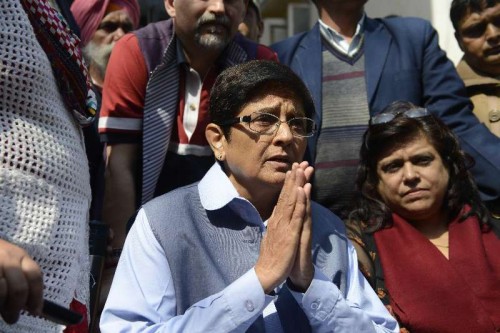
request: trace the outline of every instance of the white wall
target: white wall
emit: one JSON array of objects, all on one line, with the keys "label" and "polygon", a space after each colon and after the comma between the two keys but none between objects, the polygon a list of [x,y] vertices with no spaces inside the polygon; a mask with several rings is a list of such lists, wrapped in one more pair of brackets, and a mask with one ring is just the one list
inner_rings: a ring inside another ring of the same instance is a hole
[{"label": "white wall", "polygon": [[433,13],[431,21],[436,29],[438,30],[440,38],[440,45],[447,53],[449,58],[456,64],[461,58],[463,54],[459,47],[457,42],[454,36],[454,29],[452,25],[451,21],[449,17],[449,13],[450,7],[452,0],[435,0],[432,2],[433,8]]}]

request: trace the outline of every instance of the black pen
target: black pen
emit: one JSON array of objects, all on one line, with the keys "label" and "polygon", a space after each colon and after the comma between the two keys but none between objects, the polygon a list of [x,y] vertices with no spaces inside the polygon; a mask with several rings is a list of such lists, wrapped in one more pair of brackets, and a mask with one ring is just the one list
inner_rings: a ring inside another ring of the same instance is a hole
[{"label": "black pen", "polygon": [[62,325],[74,325],[80,323],[84,317],[81,314],[60,305],[51,301],[44,299],[43,304],[42,317],[46,319]]}]

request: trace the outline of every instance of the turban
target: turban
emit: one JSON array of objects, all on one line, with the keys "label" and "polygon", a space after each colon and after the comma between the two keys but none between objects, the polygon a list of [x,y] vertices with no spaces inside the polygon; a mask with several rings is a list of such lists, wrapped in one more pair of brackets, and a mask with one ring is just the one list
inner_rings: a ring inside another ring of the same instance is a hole
[{"label": "turban", "polygon": [[74,1],[70,9],[80,29],[82,45],[85,46],[90,41],[106,14],[109,6],[114,5],[111,7],[118,7],[125,10],[128,14],[135,29],[139,26],[140,10],[137,0],[74,0]]}]

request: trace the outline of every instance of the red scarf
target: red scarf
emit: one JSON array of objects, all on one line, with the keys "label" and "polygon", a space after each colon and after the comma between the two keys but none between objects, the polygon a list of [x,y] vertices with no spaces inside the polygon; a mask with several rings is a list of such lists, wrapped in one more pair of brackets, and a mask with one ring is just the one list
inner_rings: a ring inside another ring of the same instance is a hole
[{"label": "red scarf", "polygon": [[56,10],[51,7],[47,0],[20,0],[21,3],[30,21],[38,41],[40,45],[44,50],[51,64],[54,75],[61,95],[68,110],[72,111],[75,117],[81,125],[88,125],[92,122],[96,112],[96,102],[95,95],[91,88],[91,82],[79,46],[80,41],[77,36],[72,33],[65,21]]},{"label": "red scarf", "polygon": [[460,332],[489,333],[500,329],[500,241],[493,232],[482,232],[476,217],[470,217],[462,222],[452,221],[449,226],[449,260],[424,236],[410,224],[394,213],[393,218],[394,222],[393,226],[376,232],[374,236],[383,269],[385,284],[390,295],[391,305],[401,324],[412,333],[418,332],[433,333]]},{"label": "red scarf", "polygon": [[73,299],[71,303],[70,304],[70,309],[82,315],[83,316],[83,320],[79,324],[67,326],[63,332],[64,333],[87,333],[89,330],[89,324],[87,314],[87,309],[85,305],[81,303],[74,299]]}]

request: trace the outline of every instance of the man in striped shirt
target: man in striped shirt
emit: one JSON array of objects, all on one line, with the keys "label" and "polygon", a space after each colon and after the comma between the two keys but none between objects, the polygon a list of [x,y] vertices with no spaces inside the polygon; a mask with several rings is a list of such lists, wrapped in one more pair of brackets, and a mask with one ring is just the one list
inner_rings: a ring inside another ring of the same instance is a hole
[{"label": "man in striped shirt", "polygon": [[154,23],[123,37],[115,46],[109,63],[104,85],[99,131],[102,139],[107,145],[106,185],[103,211],[103,219],[114,231],[113,247],[119,252],[125,238],[126,222],[140,205],[158,195],[200,179],[213,163],[214,159],[204,136],[205,125],[209,122],[207,109],[210,90],[218,73],[228,66],[256,58],[277,60],[273,51],[237,35],[237,27],[244,17],[248,0],[227,1],[219,0],[169,0],[164,2],[171,19]]}]

